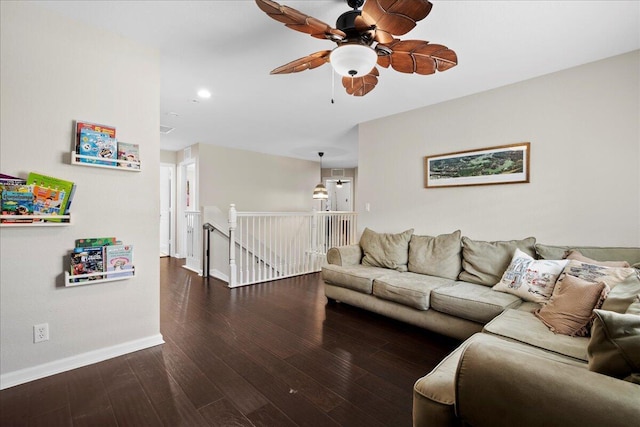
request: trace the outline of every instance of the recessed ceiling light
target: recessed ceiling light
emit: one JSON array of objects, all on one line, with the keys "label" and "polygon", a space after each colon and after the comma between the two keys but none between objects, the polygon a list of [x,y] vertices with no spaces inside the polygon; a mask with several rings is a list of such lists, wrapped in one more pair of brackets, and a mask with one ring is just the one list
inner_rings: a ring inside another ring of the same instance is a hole
[{"label": "recessed ceiling light", "polygon": [[200,98],[207,99],[211,97],[211,93],[207,90],[206,89],[202,89],[198,91],[197,94]]}]

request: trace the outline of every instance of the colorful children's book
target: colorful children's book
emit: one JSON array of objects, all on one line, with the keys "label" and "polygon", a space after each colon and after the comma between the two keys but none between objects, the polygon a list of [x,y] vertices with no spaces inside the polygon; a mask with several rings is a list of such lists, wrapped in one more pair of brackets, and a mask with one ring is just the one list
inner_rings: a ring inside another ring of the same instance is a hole
[{"label": "colorful children's book", "polygon": [[122,160],[127,162],[120,162],[118,166],[126,168],[140,169],[139,146],[138,144],[134,144],[118,141],[118,160]]},{"label": "colorful children's book", "polygon": [[109,245],[113,245],[117,243],[116,237],[101,237],[99,238],[88,238],[76,239],[75,243],[75,247],[77,248],[92,247],[96,247]]},{"label": "colorful children's book", "polygon": [[60,208],[64,200],[65,195],[65,191],[58,188],[52,188],[38,184],[33,186],[33,192],[34,200],[33,213],[36,215],[61,215],[65,213]]},{"label": "colorful children's book", "polygon": [[[103,254],[103,247],[87,247],[85,248],[76,248],[71,254],[71,275],[79,275],[104,271]],[[80,278],[74,279],[74,282],[79,282],[95,280],[104,278],[102,275],[97,275],[84,278]]]},{"label": "colorful children's book", "polygon": [[[27,185],[4,185],[0,195],[2,214],[5,215],[33,215],[34,201],[33,186]],[[29,218],[22,219],[14,218],[3,218],[2,223],[18,223],[33,222],[33,219]]]},{"label": "colorful children's book", "polygon": [[[59,214],[68,214],[68,208],[70,205],[74,194],[75,186],[73,182],[53,177],[31,172],[27,178],[27,184],[38,187],[37,198],[34,208],[34,214],[53,214],[49,211],[55,211]],[[60,222],[60,219],[46,219],[46,221],[56,222]]]},{"label": "colorful children's book", "polygon": [[89,156],[92,158],[79,158],[79,162],[116,166],[115,162],[103,160],[102,159],[117,159],[117,144],[116,139],[111,137],[108,133],[95,131],[95,130],[85,128],[81,130],[80,137],[80,143],[78,147],[78,154],[85,156]]},{"label": "colorful children's book", "polygon": [[133,265],[133,245],[112,245],[110,246],[105,246],[104,249],[105,256],[104,257],[105,271],[115,273],[108,274],[107,278],[134,276]]}]

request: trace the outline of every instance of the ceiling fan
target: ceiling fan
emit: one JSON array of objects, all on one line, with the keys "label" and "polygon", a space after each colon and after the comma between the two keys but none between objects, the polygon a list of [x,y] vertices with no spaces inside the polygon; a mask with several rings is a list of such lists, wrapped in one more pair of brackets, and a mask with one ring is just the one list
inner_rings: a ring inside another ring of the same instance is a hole
[{"label": "ceiling fan", "polygon": [[288,74],[316,68],[329,62],[337,73],[343,76],[342,83],[349,95],[364,96],[376,87],[379,74],[376,64],[387,69],[390,65],[395,70],[403,73],[432,74],[436,71],[445,71],[457,65],[457,54],[445,46],[420,40],[401,40],[395,37],[405,34],[415,27],[417,22],[423,19],[430,13],[433,4],[426,0],[347,0],[347,4],[353,9],[344,13],[338,17],[335,28],[319,20],[294,9],[271,0],[256,0],[257,5],[268,15],[291,29],[308,34],[315,38],[332,40],[338,46],[332,50],[323,50],[306,56],[274,69],[270,74]]}]

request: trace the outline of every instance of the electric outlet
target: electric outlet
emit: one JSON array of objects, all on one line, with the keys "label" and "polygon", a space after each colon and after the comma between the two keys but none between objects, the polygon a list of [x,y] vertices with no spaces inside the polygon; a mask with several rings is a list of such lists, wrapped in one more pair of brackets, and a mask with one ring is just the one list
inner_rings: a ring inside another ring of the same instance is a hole
[{"label": "electric outlet", "polygon": [[42,324],[34,325],[33,327],[34,339],[34,343],[36,343],[49,340],[49,327],[48,323],[44,323]]}]

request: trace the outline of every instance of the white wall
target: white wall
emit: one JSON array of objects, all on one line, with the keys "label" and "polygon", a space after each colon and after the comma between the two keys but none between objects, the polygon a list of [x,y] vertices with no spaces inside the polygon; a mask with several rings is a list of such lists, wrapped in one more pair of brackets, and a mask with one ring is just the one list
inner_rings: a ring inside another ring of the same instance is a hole
[{"label": "white wall", "polygon": [[[0,228],[1,271],[0,276],[0,363],[2,388],[8,386],[162,342],[159,327],[159,260],[158,256],[159,180],[159,53],[119,37],[52,14],[31,4],[1,1],[0,170],[4,173],[25,177],[31,170],[76,182],[78,186],[72,208],[73,224],[67,227]],[[63,287],[63,272],[69,252],[79,237],[115,236],[135,247],[136,277],[129,280],[70,288]],[[119,139],[140,145],[142,172],[134,173],[69,165],[75,119],[115,125]],[[50,325],[50,341],[33,344],[32,325],[46,322]]]},{"label": "white wall", "polygon": [[313,190],[320,180],[320,163],[285,157],[265,154],[206,144],[197,144],[197,150],[191,150],[198,155],[199,191],[199,206],[216,206],[226,213],[230,203],[235,203],[238,211],[268,211],[281,212],[310,211],[314,208],[319,209],[319,202],[312,199]]},{"label": "white wall", "polygon": [[[637,51],[452,101],[361,124],[359,128],[359,191],[357,209],[360,213],[359,228],[369,227],[377,231],[397,232],[414,227],[417,234],[439,234],[461,229],[463,234],[475,239],[490,240],[511,239],[535,236],[540,243],[557,244],[640,246],[640,53]],[[531,182],[526,184],[424,189],[423,156],[520,142],[531,141]],[[371,211],[365,212],[365,203],[370,203]]]}]

